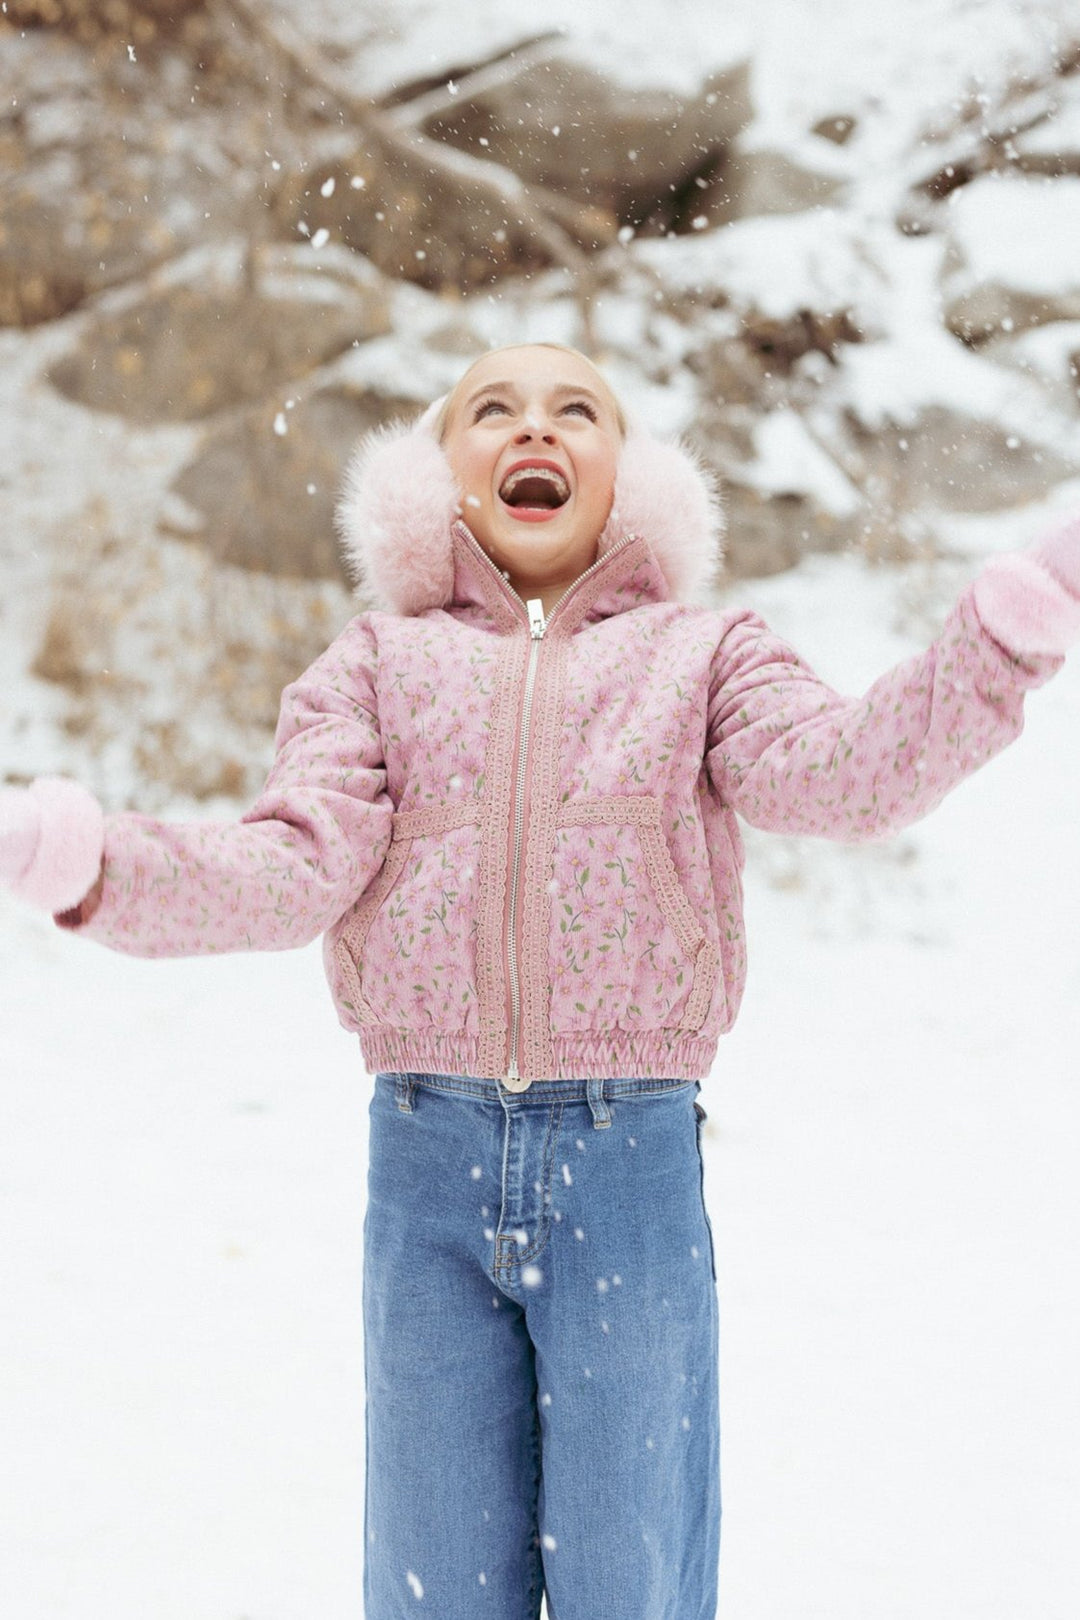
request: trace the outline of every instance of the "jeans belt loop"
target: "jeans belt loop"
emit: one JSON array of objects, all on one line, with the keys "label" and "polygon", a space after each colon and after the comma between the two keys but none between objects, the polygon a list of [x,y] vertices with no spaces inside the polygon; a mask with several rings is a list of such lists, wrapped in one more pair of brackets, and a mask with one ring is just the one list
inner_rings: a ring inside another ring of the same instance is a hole
[{"label": "jeans belt loop", "polygon": [[604,1083],[602,1078],[587,1079],[587,1101],[593,1120],[594,1128],[598,1129],[608,1127],[612,1124],[610,1108],[604,1097],[603,1088]]},{"label": "jeans belt loop", "polygon": [[405,1114],[413,1111],[413,1100],[414,1082],[411,1075],[399,1074],[395,1078],[395,1096],[398,1109]]}]

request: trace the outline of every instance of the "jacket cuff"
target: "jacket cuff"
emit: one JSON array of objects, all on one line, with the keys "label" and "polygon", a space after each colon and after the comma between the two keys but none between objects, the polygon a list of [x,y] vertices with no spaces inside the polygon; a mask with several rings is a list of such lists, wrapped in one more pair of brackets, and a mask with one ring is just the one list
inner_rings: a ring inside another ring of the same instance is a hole
[{"label": "jacket cuff", "polygon": [[976,610],[986,631],[1015,657],[1063,654],[1080,639],[1080,596],[1068,588],[1054,572],[1030,554],[1016,553],[995,558],[972,585]]},{"label": "jacket cuff", "polygon": [[37,844],[31,862],[11,888],[19,898],[54,914],[76,907],[94,885],[100,873],[104,846],[104,813],[96,797],[80,784],[57,776],[35,779],[29,790],[35,799],[40,818]]}]

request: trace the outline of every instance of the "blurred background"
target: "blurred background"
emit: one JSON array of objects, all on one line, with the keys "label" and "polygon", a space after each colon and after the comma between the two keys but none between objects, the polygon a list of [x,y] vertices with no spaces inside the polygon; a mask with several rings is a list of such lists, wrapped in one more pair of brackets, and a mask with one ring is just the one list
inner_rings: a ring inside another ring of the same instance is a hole
[{"label": "blurred background", "polygon": [[[56,770],[81,778],[112,808],[235,817],[267,768],[279,693],[359,606],[336,550],[332,515],[345,461],[359,433],[428,403],[487,345],[542,338],[583,346],[649,427],[688,438],[722,479],[729,531],[717,601],[755,607],[836,686],[853,692],[927,642],[982,561],[1080,509],[1080,19],[1075,0],[592,0],[441,0],[1,0],[0,52],[0,781]],[[721,1294],[725,1517],[721,1620],[1074,1620],[1078,1611],[1080,1011],[1080,656],[1027,703],[1027,734],[921,824],[882,846],[747,836],[751,975],[743,1010],[703,1088],[703,1151]],[[317,946],[282,956],[146,964],[89,947],[0,894],[0,1609],[21,1620],[354,1620],[361,1608],[363,1432],[360,1247],[368,1080],[330,1013]]]}]

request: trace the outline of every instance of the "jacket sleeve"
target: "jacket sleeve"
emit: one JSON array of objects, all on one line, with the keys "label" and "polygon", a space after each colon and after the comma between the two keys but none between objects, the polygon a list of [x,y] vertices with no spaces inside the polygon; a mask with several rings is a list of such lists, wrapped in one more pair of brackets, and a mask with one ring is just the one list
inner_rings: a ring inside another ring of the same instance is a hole
[{"label": "jacket sleeve", "polygon": [[884,837],[929,813],[955,785],[993,757],[1023,730],[1023,693],[1047,680],[1062,664],[1060,656],[1015,657],[990,636],[980,621],[970,587],[950,614],[939,638],[922,654],[900,663],[856,699],[843,697],[826,685],[755,614],[741,613],[721,641],[713,662],[706,759],[710,779],[723,800],[754,826],[770,831],[816,835],[852,842]]},{"label": "jacket sleeve", "polygon": [[99,905],[85,923],[77,912],[59,921],[120,951],[149,958],[300,946],[320,935],[350,907],[381,868],[390,839],[393,806],[386,792],[379,727],[375,706],[372,639],[362,616],[283,694],[272,769],[257,801],[238,823],[204,822],[170,823],[126,812],[106,818],[104,884]]}]

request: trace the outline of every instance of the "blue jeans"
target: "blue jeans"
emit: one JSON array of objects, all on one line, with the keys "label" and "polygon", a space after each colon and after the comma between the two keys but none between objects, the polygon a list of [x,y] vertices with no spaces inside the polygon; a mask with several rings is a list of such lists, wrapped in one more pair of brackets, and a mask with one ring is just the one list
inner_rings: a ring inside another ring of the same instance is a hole
[{"label": "blue jeans", "polygon": [[377,1076],[371,1107],[369,1195],[365,1229],[364,1313],[367,1396],[365,1619],[536,1620],[544,1592],[551,1620],[714,1620],[720,1521],[716,1293],[711,1237],[703,1201],[695,1080],[536,1081],[525,1093],[509,1094],[498,1081],[406,1073]]}]

